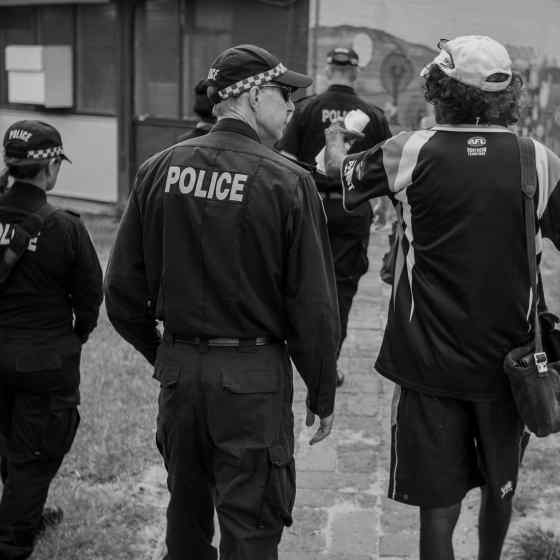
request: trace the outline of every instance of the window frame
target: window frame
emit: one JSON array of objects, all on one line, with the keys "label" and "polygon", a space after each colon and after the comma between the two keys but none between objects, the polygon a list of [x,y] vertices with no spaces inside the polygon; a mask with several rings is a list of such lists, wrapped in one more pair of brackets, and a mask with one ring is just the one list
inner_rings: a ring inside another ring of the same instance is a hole
[{"label": "window frame", "polygon": [[[58,108],[50,108],[35,104],[19,103],[10,103],[7,99],[7,71],[2,63],[2,72],[6,79],[6,101],[0,97],[0,110],[10,110],[62,115],[79,115],[97,117],[118,117],[118,81],[115,81],[115,99],[113,112],[103,111],[79,110],[77,106],[79,81],[78,72],[78,58],[77,54],[78,38],[78,11],[79,5],[75,4],[66,5],[71,10],[72,32],[72,38],[70,44],[72,51],[72,78],[73,98],[72,107]],[[41,10],[48,10],[51,6],[32,5],[27,7],[32,10],[32,27],[33,43],[28,43],[32,45],[42,45],[41,38],[43,34],[43,30],[41,24]],[[118,14],[117,10],[117,32],[119,25]],[[4,7],[0,7],[0,15],[3,8]],[[4,58],[4,51],[0,55]],[[117,76],[119,71],[117,67]]]}]

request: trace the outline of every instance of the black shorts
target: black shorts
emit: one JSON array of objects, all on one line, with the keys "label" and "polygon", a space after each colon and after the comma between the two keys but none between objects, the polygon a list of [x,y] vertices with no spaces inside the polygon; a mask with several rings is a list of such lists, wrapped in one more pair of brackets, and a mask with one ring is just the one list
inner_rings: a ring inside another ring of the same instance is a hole
[{"label": "black shorts", "polygon": [[394,393],[391,426],[391,460],[389,490],[389,497],[397,501],[426,508],[447,507],[460,502],[471,488],[486,485],[492,494],[500,500],[511,500],[515,491],[520,463],[529,435],[525,430],[511,397],[507,395],[499,400],[482,403],[435,397],[397,386]]}]

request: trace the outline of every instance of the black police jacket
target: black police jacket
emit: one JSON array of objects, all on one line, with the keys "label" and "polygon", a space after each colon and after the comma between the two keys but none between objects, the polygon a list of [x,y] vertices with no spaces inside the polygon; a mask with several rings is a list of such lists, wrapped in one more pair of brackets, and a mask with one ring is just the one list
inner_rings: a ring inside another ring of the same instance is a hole
[{"label": "black police jacket", "polygon": [[339,324],[335,281],[323,208],[310,173],[261,144],[253,129],[237,119],[222,119],[207,135],[177,144],[151,157],[140,168],[116,237],[106,275],[105,292],[109,318],[119,333],[153,363],[159,341],[156,320],[162,320],[167,332],[182,338],[250,338],[264,336],[287,342],[290,353],[309,390],[311,410],[324,417],[333,411]]},{"label": "black police jacket", "polygon": [[[289,153],[305,163],[315,164],[315,157],[325,145],[324,130],[328,128],[333,120],[344,116],[351,110],[360,109],[370,117],[370,121],[363,130],[364,138],[354,142],[348,153],[355,153],[363,151],[390,137],[391,133],[386,119],[382,110],[369,104],[357,96],[353,88],[345,85],[332,85],[322,94],[302,99],[297,105],[284,136],[278,144],[278,149]],[[315,178],[319,191],[341,190],[340,181],[316,174]]]},{"label": "black police jacket", "polygon": [[[58,209],[46,219],[38,236],[31,239],[27,249],[15,266],[7,280],[0,288],[0,329],[15,333],[19,330],[38,332],[34,342],[40,342],[42,333],[44,339],[51,339],[74,331],[83,343],[96,326],[102,297],[102,272],[96,252],[85,226],[77,214]],[[0,250],[8,244],[14,224],[21,223],[29,214],[37,211],[46,201],[46,193],[36,186],[23,182],[16,182],[0,199]]]}]

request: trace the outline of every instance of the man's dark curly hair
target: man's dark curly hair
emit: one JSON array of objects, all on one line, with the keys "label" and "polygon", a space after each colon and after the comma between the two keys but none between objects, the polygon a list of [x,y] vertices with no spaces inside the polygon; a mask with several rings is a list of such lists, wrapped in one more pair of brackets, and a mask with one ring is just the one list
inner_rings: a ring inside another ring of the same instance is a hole
[{"label": "man's dark curly hair", "polygon": [[[448,124],[469,124],[473,123],[486,124],[496,124],[506,126],[517,122],[519,118],[521,93],[523,81],[520,75],[513,73],[511,81],[505,90],[497,92],[487,92],[462,83],[448,76],[436,65],[432,65],[426,77],[424,94],[426,100],[435,106],[436,122]],[[498,81],[501,75],[497,75]]]}]

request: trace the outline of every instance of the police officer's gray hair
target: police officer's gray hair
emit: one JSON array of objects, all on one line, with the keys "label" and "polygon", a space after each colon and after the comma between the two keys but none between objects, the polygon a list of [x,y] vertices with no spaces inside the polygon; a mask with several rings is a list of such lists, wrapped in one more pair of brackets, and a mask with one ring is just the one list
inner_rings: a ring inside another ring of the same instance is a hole
[{"label": "police officer's gray hair", "polygon": [[237,111],[234,110],[240,105],[240,95],[235,97],[231,97],[223,100],[213,106],[213,114],[218,118],[223,118]]}]

